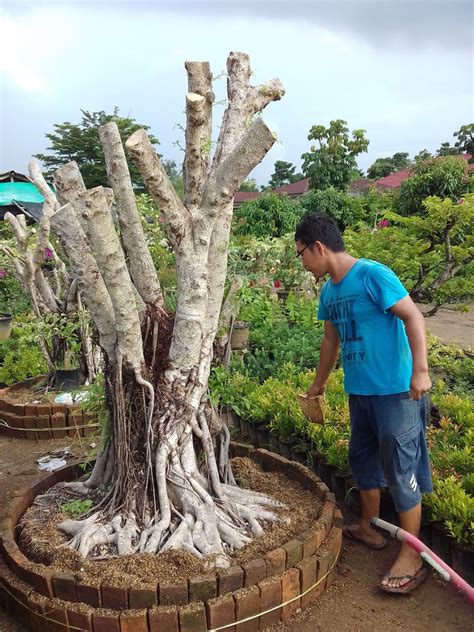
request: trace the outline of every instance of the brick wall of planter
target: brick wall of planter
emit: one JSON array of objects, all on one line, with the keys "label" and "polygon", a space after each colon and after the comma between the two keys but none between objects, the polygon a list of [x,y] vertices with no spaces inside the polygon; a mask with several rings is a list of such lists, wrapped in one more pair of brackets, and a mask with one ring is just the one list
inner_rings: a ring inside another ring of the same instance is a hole
[{"label": "brick wall of planter", "polygon": [[78,405],[65,405],[52,403],[30,404],[22,404],[12,403],[8,398],[8,394],[25,387],[30,387],[45,377],[41,376],[20,382],[0,391],[0,435],[6,436],[18,439],[43,439],[84,436],[95,429],[94,418],[90,414],[84,413]]},{"label": "brick wall of planter", "polygon": [[[46,618],[54,620],[49,622],[50,630],[85,630],[93,632],[207,632],[228,625],[225,630],[234,632],[263,630],[270,625],[288,619],[297,609],[313,602],[332,581],[342,541],[342,516],[329,489],[308,468],[262,449],[253,449],[250,445],[232,443],[230,455],[249,457],[267,471],[281,472],[313,493],[323,504],[321,515],[311,527],[288,542],[259,558],[202,576],[192,577],[178,585],[163,583],[142,589],[126,589],[105,585],[94,586],[77,582],[73,576],[31,564],[19,549],[15,540],[15,526],[34,498],[60,480],[71,480],[81,475],[79,464],[72,464],[44,477],[12,499],[0,526],[0,599],[8,611],[31,630],[47,630]],[[246,623],[237,623],[252,616]]]}]

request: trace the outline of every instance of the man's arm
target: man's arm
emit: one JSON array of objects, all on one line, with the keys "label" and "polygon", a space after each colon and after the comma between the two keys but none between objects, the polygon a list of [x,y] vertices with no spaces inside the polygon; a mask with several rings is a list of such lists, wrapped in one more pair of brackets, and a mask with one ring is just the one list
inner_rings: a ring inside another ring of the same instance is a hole
[{"label": "man's arm", "polygon": [[320,349],[320,356],[315,379],[313,383],[308,390],[308,395],[313,396],[323,394],[325,390],[327,381],[337,359],[339,350],[339,339],[337,331],[330,321],[326,320],[324,334]]},{"label": "man's arm", "polygon": [[390,308],[390,311],[400,318],[404,322],[411,350],[413,364],[410,385],[410,394],[413,399],[418,400],[431,388],[431,382],[428,371],[426,330],[424,318],[410,297],[406,296]]}]

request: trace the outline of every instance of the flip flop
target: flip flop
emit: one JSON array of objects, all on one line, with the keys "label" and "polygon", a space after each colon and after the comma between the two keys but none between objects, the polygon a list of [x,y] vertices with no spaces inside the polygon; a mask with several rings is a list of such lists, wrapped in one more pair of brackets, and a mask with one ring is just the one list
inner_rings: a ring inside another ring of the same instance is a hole
[{"label": "flip flop", "polygon": [[409,594],[415,590],[426,578],[428,575],[429,569],[423,564],[415,574],[398,575],[396,576],[385,575],[383,579],[391,580],[394,579],[406,579],[410,580],[401,586],[395,587],[386,586],[379,583],[378,585],[380,589],[387,593],[400,594]]},{"label": "flip flop", "polygon": [[377,544],[368,542],[357,536],[352,530],[352,526],[343,526],[343,535],[346,537],[364,545],[369,548],[375,550],[379,550],[384,548],[388,545],[388,541],[385,539],[381,542]]}]

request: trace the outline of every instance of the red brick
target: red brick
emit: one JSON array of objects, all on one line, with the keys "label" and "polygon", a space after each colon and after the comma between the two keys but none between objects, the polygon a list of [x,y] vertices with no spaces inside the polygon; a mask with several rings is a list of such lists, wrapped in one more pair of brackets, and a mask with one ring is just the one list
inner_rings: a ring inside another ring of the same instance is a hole
[{"label": "red brick", "polygon": [[200,601],[206,601],[217,596],[217,579],[215,575],[204,575],[200,576],[194,577],[189,580],[189,602]]},{"label": "red brick", "polygon": [[301,561],[297,566],[300,571],[300,580],[301,594],[309,590],[306,594],[301,597],[301,607],[304,608],[310,603],[311,603],[317,598],[324,587],[324,582],[322,582],[320,586],[316,586],[318,575],[318,563],[317,559],[315,556],[308,558]]},{"label": "red brick", "polygon": [[[266,578],[258,584],[260,592],[260,610],[262,612],[281,605],[282,601],[282,594],[281,579],[278,577]],[[263,630],[272,625],[279,623],[281,614],[281,608],[278,608],[264,615],[259,618],[260,626],[260,630]]]},{"label": "red brick", "polygon": [[52,597],[54,593],[53,588],[53,579],[55,572],[51,569],[44,568],[40,569],[36,569],[31,572],[30,578],[30,582],[34,589],[39,593],[47,597]]},{"label": "red brick", "polygon": [[242,566],[231,566],[230,568],[219,572],[218,577],[218,593],[221,595],[237,590],[243,587],[244,577],[244,572]]},{"label": "red brick", "polygon": [[303,559],[310,557],[319,549],[325,533],[323,529],[311,528],[304,532],[301,536],[303,543]]},{"label": "red brick", "polygon": [[203,603],[196,603],[184,606],[179,608],[179,624],[180,632],[206,632],[207,628],[206,615],[205,607]]},{"label": "red brick", "polygon": [[325,501],[333,503],[335,506],[336,502],[336,498],[334,493],[330,491],[325,494]]},{"label": "red brick", "polygon": [[14,437],[20,439],[24,439],[26,435],[24,431],[23,432],[24,426],[24,420],[23,422],[24,416],[12,415],[10,424],[15,430],[13,429]]},{"label": "red brick", "polygon": [[48,621],[48,632],[63,632],[68,631],[68,627],[67,614],[65,609],[53,606],[53,605],[48,604],[43,607],[43,611],[47,617]]},{"label": "red brick", "polygon": [[244,571],[244,587],[252,586],[256,585],[260,581],[264,579],[267,575],[267,568],[265,560],[261,558],[250,560],[251,561],[241,564]]},{"label": "red brick", "polygon": [[329,570],[332,566],[332,570],[328,576],[326,582],[326,587],[329,587],[336,576],[336,565],[341,550],[342,538],[342,529],[338,527],[333,527],[326,541],[328,558]]},{"label": "red brick", "polygon": [[320,499],[324,499],[326,495],[330,491],[326,484],[324,482],[320,480],[317,484],[318,495]]},{"label": "red brick", "polygon": [[286,561],[287,553],[282,547],[275,549],[266,554],[265,559],[267,566],[267,576],[270,577],[274,575],[281,575],[285,571],[286,567]]},{"label": "red brick", "polygon": [[120,632],[148,632],[147,610],[142,610],[138,612],[122,612],[120,615]]},{"label": "red brick", "polygon": [[157,605],[157,590],[156,585],[155,587],[143,588],[139,589],[135,588],[130,588],[129,593],[129,605],[130,609],[138,609],[147,608],[152,606]]},{"label": "red brick", "polygon": [[[92,631],[92,614],[81,610],[73,610],[68,608],[67,611],[68,623],[71,628],[78,628],[87,632]],[[76,632],[76,630],[73,631]]]},{"label": "red brick", "polygon": [[[60,413],[56,413],[51,416],[50,420],[51,424],[51,428],[53,429],[53,437],[58,438],[62,438],[66,436],[66,432],[64,429],[66,426],[66,416]],[[60,428],[60,430],[55,430],[56,428]]]},{"label": "red brick", "polygon": [[101,595],[102,607],[118,610],[124,610],[128,608],[128,589],[126,588],[109,586],[102,584],[100,589]]},{"label": "red brick", "polygon": [[322,510],[321,515],[318,519],[317,524],[324,528],[325,535],[329,534],[330,529],[331,529],[334,516],[335,504],[329,501],[326,501],[323,506]]},{"label": "red brick", "polygon": [[39,433],[33,431],[37,428],[36,419],[36,415],[29,415],[23,417],[23,422],[25,430],[25,437],[28,439],[39,439]]},{"label": "red brick", "polygon": [[45,415],[38,415],[36,419],[36,425],[39,430],[38,434],[40,439],[46,439],[51,437],[51,432],[44,431],[46,429],[50,429],[50,417]]},{"label": "red brick", "polygon": [[27,416],[31,416],[36,417],[38,413],[37,409],[37,405],[29,404],[25,404],[24,407],[24,415]]},{"label": "red brick", "polygon": [[53,579],[53,585],[55,597],[63,600],[75,602],[77,601],[76,586],[76,582],[73,575],[56,573]]},{"label": "red brick", "polygon": [[317,555],[318,566],[317,570],[318,574],[318,595],[321,594],[326,586],[326,582],[328,575],[329,565],[330,559],[327,551],[322,555]]},{"label": "red brick", "polygon": [[148,617],[150,632],[179,632],[178,613],[176,606],[160,607],[149,608]]},{"label": "red brick", "polygon": [[85,603],[93,607],[101,607],[100,587],[80,582],[76,584],[76,589],[78,601]]},{"label": "red brick", "polygon": [[302,559],[303,553],[303,545],[302,541],[297,539],[293,539],[281,546],[286,552],[287,557],[286,562],[286,569],[292,568]]},{"label": "red brick", "polygon": [[[235,612],[235,603],[232,595],[228,594],[214,599],[208,600],[206,603],[207,625],[208,629],[213,629],[233,623],[236,621]],[[225,628],[225,632],[236,632],[236,626]]]},{"label": "red brick", "polygon": [[67,425],[69,428],[68,432],[68,436],[82,436],[82,430],[78,426],[83,426],[83,418],[82,411],[77,409],[71,410],[72,407],[70,407],[68,412],[67,421]]},{"label": "red brick", "polygon": [[257,450],[262,456],[262,469],[265,471],[274,471],[284,473],[286,474],[287,468],[289,463],[287,459],[277,454],[264,450]]},{"label": "red brick", "polygon": [[282,583],[282,603],[292,600],[286,605],[282,607],[281,618],[283,621],[288,619],[295,614],[295,613],[300,607],[300,598],[297,597],[300,595],[300,574],[299,569],[294,568],[287,571],[283,574],[281,579]]},{"label": "red brick", "polygon": [[333,524],[334,527],[337,527],[342,529],[343,525],[343,518],[342,513],[340,509],[336,508],[334,513]]},{"label": "red brick", "polygon": [[41,404],[37,404],[37,414],[38,416],[42,415],[50,417],[51,413],[51,404],[47,403],[39,403]]},{"label": "red brick", "polygon": [[186,605],[189,601],[188,584],[183,582],[184,583],[176,584],[160,583],[159,588],[159,601],[160,605]]},{"label": "red brick", "polygon": [[255,450],[252,445],[245,443],[241,443],[233,442],[230,447],[230,453],[232,458],[237,457],[249,458],[251,454]]},{"label": "red brick", "polygon": [[[233,594],[234,600],[235,602],[236,622],[242,621],[247,618],[259,614],[260,610],[260,592],[257,586],[250,587],[241,589]],[[239,632],[257,632],[259,627],[259,617],[256,617],[244,623],[240,623],[236,626],[238,631]]]},{"label": "red brick", "polygon": [[93,623],[93,632],[120,632],[119,614],[113,614],[93,613],[92,619]]}]

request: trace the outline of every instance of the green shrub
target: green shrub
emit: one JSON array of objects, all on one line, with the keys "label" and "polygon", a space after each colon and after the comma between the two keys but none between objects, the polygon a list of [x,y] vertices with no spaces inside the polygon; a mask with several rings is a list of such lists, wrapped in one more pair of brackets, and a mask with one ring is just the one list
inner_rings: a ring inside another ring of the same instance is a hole
[{"label": "green shrub", "polygon": [[234,212],[233,231],[234,235],[252,235],[260,238],[269,237],[280,237],[295,230],[297,224],[304,213],[303,209],[298,202],[293,201],[285,195],[278,195],[270,193],[262,195],[255,199],[240,205]]},{"label": "green shrub", "polygon": [[331,187],[323,190],[314,190],[307,193],[299,198],[299,203],[304,210],[304,214],[315,213],[325,213],[334,219],[342,232],[347,227],[352,225],[357,221],[365,219],[366,215],[360,198],[351,197],[346,193]]}]

